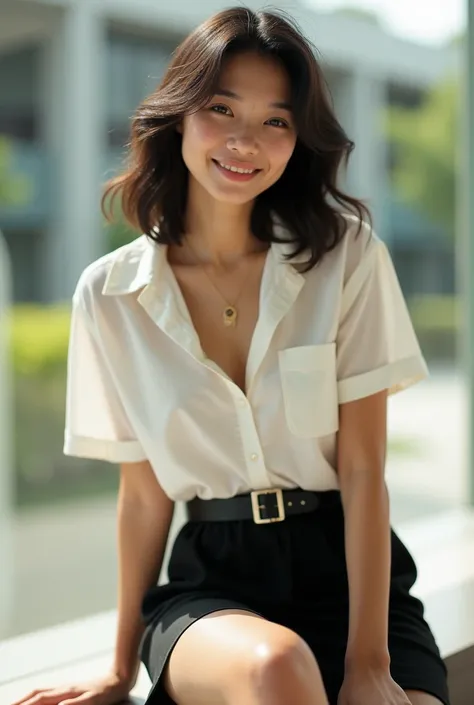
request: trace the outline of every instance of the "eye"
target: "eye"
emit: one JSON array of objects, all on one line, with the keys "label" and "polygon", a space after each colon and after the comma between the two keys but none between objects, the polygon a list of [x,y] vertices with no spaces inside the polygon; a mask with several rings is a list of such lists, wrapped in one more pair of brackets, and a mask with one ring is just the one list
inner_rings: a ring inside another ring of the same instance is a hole
[{"label": "eye", "polygon": [[226,106],[222,104],[216,104],[211,106],[210,106],[209,110],[223,115],[231,115],[232,113],[230,109]]},{"label": "eye", "polygon": [[272,119],[268,120],[266,124],[267,124],[274,127],[283,128],[288,128],[289,124],[284,120],[279,118],[270,118]]}]

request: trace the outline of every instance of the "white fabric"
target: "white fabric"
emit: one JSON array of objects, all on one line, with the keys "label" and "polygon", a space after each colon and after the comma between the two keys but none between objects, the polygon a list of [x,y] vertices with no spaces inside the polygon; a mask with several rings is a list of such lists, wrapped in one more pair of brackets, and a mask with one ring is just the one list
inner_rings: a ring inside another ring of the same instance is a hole
[{"label": "white fabric", "polygon": [[165,492],[174,500],[188,500],[193,497],[226,497],[256,489],[297,486],[311,490],[337,489],[335,462],[339,404],[365,397],[387,388],[391,394],[425,377],[427,372],[387,248],[365,224],[356,238],[357,220],[348,216],[349,230],[339,245],[308,273],[300,274],[298,264],[306,259],[306,254],[287,263],[283,257],[289,246],[273,243],[266,260],[262,277],[260,314],[251,345],[246,374],[246,395],[211,361],[205,357],[163,246],[155,245],[144,236],[90,265],[82,274],[74,295],[68,370],[67,410],[64,452],[68,455],[96,458],[118,463],[149,460]]}]

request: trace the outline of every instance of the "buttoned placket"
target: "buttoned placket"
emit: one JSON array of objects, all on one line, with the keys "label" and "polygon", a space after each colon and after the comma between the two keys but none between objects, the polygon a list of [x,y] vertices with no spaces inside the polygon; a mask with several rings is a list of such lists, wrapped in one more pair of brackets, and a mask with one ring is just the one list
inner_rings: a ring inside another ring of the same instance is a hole
[{"label": "buttoned placket", "polygon": [[262,275],[260,298],[260,313],[251,342],[246,369],[246,395],[234,381],[213,361],[206,357],[180,288],[167,262],[162,262],[160,267],[159,288],[152,280],[141,292],[138,301],[155,323],[178,345],[185,350],[197,361],[219,377],[233,399],[238,421],[248,475],[254,489],[265,489],[271,486],[271,481],[266,468],[264,455],[255,421],[251,404],[252,388],[278,325],[293,305],[304,283],[304,277],[289,264],[280,260],[273,246],[268,255]]}]

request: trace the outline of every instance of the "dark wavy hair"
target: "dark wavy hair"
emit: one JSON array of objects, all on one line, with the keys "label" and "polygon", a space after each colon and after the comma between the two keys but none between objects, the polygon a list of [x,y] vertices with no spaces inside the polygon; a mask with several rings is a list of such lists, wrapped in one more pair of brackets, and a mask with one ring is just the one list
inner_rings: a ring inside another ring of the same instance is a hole
[{"label": "dark wavy hair", "polygon": [[154,93],[142,102],[133,116],[127,163],[124,171],[106,184],[102,204],[103,213],[111,221],[115,197],[119,196],[124,217],[130,225],[160,244],[181,244],[187,196],[188,172],[181,154],[181,136],[176,128],[184,116],[203,108],[214,95],[223,61],[232,54],[251,51],[277,58],[286,69],[290,78],[294,119],[297,135],[296,146],[284,172],[277,182],[257,197],[251,214],[251,230],[255,237],[264,242],[278,241],[273,225],[275,216],[288,231],[295,246],[293,254],[310,253],[306,270],[316,265],[326,253],[339,243],[347,228],[344,211],[357,215],[360,222],[372,217],[363,202],[344,193],[337,185],[341,164],[346,167],[354,146],[335,116],[326,82],[311,45],[291,19],[281,12],[254,12],[244,7],[235,7],[218,13],[196,28],[177,48],[161,82]]}]

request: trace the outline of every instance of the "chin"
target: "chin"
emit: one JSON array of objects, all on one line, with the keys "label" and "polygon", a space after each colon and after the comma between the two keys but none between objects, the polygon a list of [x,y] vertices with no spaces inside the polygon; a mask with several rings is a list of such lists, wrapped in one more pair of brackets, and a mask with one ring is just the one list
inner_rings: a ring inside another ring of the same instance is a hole
[{"label": "chin", "polygon": [[232,205],[245,205],[251,202],[256,198],[258,194],[251,194],[247,195],[241,194],[222,194],[219,196],[215,196],[216,200],[222,203],[226,203]]},{"label": "chin", "polygon": [[256,192],[252,190],[237,187],[224,189],[216,188],[215,186],[205,190],[217,201],[221,203],[226,203],[236,205],[244,205],[254,200],[258,196],[261,191]]}]

